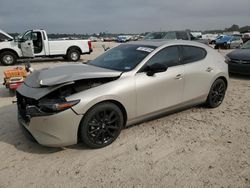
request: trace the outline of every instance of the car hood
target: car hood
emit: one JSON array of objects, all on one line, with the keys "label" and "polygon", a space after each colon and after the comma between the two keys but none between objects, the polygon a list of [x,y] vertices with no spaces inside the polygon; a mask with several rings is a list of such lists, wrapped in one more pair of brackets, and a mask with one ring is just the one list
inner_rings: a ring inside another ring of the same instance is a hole
[{"label": "car hood", "polygon": [[38,100],[44,97],[50,93],[66,85],[74,84],[75,81],[99,78],[116,78],[120,76],[123,72],[115,71],[111,70],[93,66],[84,64],[74,64],[70,65],[63,65],[39,70],[35,71],[25,79],[25,82],[18,87],[17,92],[23,96],[33,99]]},{"label": "car hood", "polygon": [[13,40],[13,37],[11,36],[7,33],[1,30],[0,29],[0,33],[1,33],[7,37],[8,39]]},{"label": "car hood", "polygon": [[85,64],[65,64],[67,65],[62,65],[49,68],[42,69],[37,71],[34,71],[31,75],[26,78],[25,83],[28,86],[33,88],[37,88],[47,86],[53,86],[63,84],[70,82],[73,82],[77,80],[80,80],[96,78],[105,78],[118,77],[120,76],[122,72],[112,70],[98,67]]},{"label": "car hood", "polygon": [[230,59],[243,60],[250,61],[250,49],[237,49],[228,54],[227,55]]}]

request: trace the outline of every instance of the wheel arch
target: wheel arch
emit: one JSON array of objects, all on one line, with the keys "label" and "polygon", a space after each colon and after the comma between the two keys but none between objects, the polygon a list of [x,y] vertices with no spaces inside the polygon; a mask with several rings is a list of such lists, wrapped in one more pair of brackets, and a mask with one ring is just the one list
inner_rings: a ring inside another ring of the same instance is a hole
[{"label": "wheel arch", "polygon": [[220,79],[221,79],[225,82],[226,86],[227,89],[228,85],[228,81],[225,76],[221,76],[217,77],[214,81]]},{"label": "wheel arch", "polygon": [[[103,103],[109,102],[115,104],[122,112],[124,121],[123,124],[124,128],[126,126],[127,118],[127,112],[123,104],[120,102],[116,100],[112,99],[106,99],[108,100],[104,100],[96,103],[89,108],[87,110],[85,114],[89,112],[91,109],[100,104]],[[80,130],[81,126],[80,125],[82,122],[84,118],[84,114],[81,121],[78,127],[77,134],[77,139],[79,143],[80,137]]]},{"label": "wheel arch", "polygon": [[71,46],[67,49],[66,53],[67,55],[70,50],[75,50],[79,51],[80,54],[82,54],[82,49],[81,51],[80,47],[76,46]]},{"label": "wheel arch", "polygon": [[224,74],[219,74],[217,75],[211,80],[210,85],[207,92],[207,97],[209,94],[209,92],[214,82],[218,79],[222,79],[226,84],[226,90],[228,88],[228,84],[229,80],[228,82],[228,76]]},{"label": "wheel arch", "polygon": [[11,52],[15,54],[18,59],[19,57],[18,53],[14,50],[9,48],[3,48],[5,49],[1,49],[0,52],[0,57],[2,53],[7,52]]}]

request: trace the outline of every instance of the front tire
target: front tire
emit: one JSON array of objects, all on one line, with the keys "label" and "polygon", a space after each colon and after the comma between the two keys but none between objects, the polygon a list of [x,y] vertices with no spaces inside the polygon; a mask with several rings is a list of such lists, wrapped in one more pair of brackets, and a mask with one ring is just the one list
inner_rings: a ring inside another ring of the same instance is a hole
[{"label": "front tire", "polygon": [[216,80],[212,85],[208,96],[206,102],[206,106],[210,108],[215,108],[219,106],[220,106],[224,99],[227,87],[225,81],[219,78],[219,79]]},{"label": "front tire", "polygon": [[80,52],[79,51],[75,49],[72,49],[68,51],[67,55],[67,59],[70,61],[74,61],[75,62],[79,60],[80,58]]},{"label": "front tire", "polygon": [[122,112],[118,106],[112,103],[108,102],[106,102],[98,104],[90,109],[86,114],[83,120],[80,125],[80,127],[79,134],[80,138],[86,146],[96,149],[97,148],[101,148],[109,145],[116,140],[120,133],[123,126],[124,120]]},{"label": "front tire", "polygon": [[4,52],[0,55],[0,59],[1,63],[2,64],[6,66],[13,65],[16,63],[17,57],[13,52],[7,51],[5,52]]}]

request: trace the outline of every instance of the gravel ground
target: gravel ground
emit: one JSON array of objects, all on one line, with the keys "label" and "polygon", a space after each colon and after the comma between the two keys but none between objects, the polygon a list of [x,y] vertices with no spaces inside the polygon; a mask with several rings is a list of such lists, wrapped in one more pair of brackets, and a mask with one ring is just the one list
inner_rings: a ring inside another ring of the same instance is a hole
[{"label": "gravel ground", "polygon": [[[7,90],[1,85],[0,90],[0,188],[11,187],[99,187],[233,187],[250,187],[250,77],[232,76],[224,103],[217,109],[208,109],[200,107],[195,107],[155,120],[137,125],[123,130],[118,140],[106,148],[95,150],[88,149],[80,144],[64,148],[47,148],[31,142],[26,139],[19,128],[16,118],[16,106],[11,102],[16,99],[10,96]],[[64,62],[60,59],[35,60],[31,65],[35,68],[41,68]],[[103,52],[100,43],[94,43],[94,54],[82,56],[82,61],[86,61]],[[10,67],[0,66],[0,72]],[[109,42],[106,46],[114,46],[115,44]],[[220,51],[224,54],[228,51]]]}]

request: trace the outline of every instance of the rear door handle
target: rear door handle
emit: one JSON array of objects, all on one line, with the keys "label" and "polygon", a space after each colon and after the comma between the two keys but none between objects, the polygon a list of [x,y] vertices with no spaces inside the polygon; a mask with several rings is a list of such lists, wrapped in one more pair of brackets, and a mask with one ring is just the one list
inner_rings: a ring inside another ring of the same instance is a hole
[{"label": "rear door handle", "polygon": [[177,74],[179,75],[176,75],[175,79],[179,79],[178,80],[182,79],[182,74]]},{"label": "rear door handle", "polygon": [[213,68],[209,67],[205,70],[208,72],[212,72],[213,70]]}]

